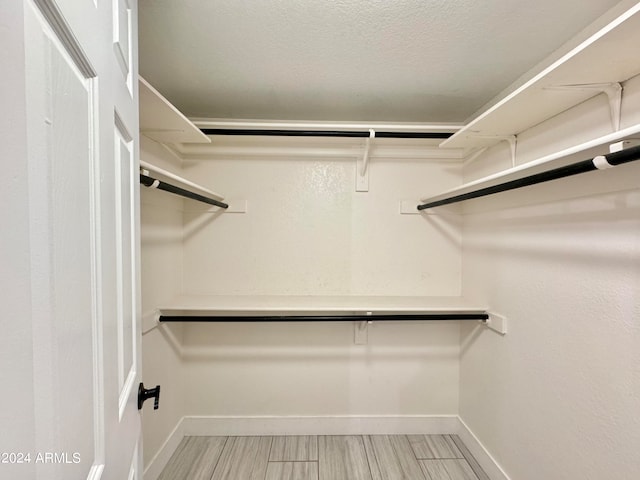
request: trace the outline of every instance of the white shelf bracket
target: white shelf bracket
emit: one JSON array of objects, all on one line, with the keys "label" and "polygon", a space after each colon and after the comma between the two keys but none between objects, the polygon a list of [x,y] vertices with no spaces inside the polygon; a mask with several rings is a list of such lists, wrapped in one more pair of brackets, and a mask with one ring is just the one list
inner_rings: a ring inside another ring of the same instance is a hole
[{"label": "white shelf bracket", "polygon": [[370,150],[372,141],[375,137],[375,129],[369,129],[370,134],[366,141],[364,152],[362,160],[357,162],[356,183],[356,192],[367,192],[369,189],[369,185],[368,166]]},{"label": "white shelf bracket", "polygon": [[[357,345],[368,345],[368,327],[373,321],[368,320],[366,321],[358,321],[354,322],[354,343]],[[366,316],[371,316],[373,312],[366,312]]]},{"label": "white shelf bracket", "polygon": [[545,89],[552,90],[569,90],[596,91],[600,93],[604,93],[608,96],[610,114],[613,131],[619,131],[621,119],[621,108],[623,87],[620,83],[614,82],[612,83],[575,84],[545,87]]},{"label": "white shelf bracket", "polygon": [[486,320],[480,320],[480,322],[488,328],[504,336],[507,334],[507,319],[503,316],[495,313],[489,312],[489,318]]},{"label": "white shelf bracket", "polygon": [[422,213],[433,213],[431,212],[423,212],[417,209],[417,207],[421,202],[417,200],[401,200],[399,204],[399,213],[402,215],[419,215]]},{"label": "white shelf bracket", "polygon": [[[517,135],[487,135],[473,134],[472,136],[476,138],[487,139],[493,139],[506,142],[510,145],[511,161],[512,167],[516,166],[517,137]],[[476,152],[476,159],[481,153],[485,150],[480,150],[482,151]],[[463,166],[466,166],[467,162],[471,163],[468,159]],[[475,158],[472,159],[475,160]]]},{"label": "white shelf bracket", "polygon": [[640,138],[629,138],[627,139],[616,142],[609,145],[609,152],[612,153],[617,152],[622,150],[640,145]]}]

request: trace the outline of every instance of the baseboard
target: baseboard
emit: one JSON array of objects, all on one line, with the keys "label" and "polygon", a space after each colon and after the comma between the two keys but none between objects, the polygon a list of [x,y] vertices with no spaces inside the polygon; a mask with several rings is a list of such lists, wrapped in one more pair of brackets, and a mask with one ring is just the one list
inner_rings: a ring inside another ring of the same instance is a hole
[{"label": "baseboard", "polygon": [[459,424],[457,434],[474,458],[491,480],[510,480],[510,478],[504,471],[484,446],[461,418],[457,417]]},{"label": "baseboard", "polygon": [[162,446],[146,467],[143,476],[144,480],[157,480],[160,475],[185,435],[184,428],[184,416],[178,422],[172,432],[171,432]]},{"label": "baseboard", "polygon": [[226,436],[279,435],[321,435],[378,434],[418,434],[422,433],[445,434],[457,431],[459,424],[458,415],[425,416],[263,416],[241,417],[217,416],[188,416],[183,419],[184,435],[199,436],[219,435]]}]

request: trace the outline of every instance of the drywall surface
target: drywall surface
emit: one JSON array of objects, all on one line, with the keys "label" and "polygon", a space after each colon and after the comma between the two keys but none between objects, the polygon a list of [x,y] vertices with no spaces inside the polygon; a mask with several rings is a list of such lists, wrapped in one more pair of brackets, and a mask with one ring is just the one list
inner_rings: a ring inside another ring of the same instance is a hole
[{"label": "drywall surface", "polygon": [[[460,221],[436,216],[400,215],[400,200],[418,199],[425,189],[455,186],[460,182],[459,164],[439,160],[425,161],[372,159],[369,168],[369,192],[355,192],[356,159],[326,158],[271,158],[212,159],[184,163],[189,177],[224,192],[232,206],[235,199],[247,200],[247,213],[208,214],[185,201],[184,292],[191,294],[295,295],[460,295]],[[322,415],[364,415],[457,414],[459,327],[457,322],[425,324],[372,324],[367,345],[354,345],[354,326],[351,322],[312,324],[189,324],[184,330],[185,415]]]},{"label": "drywall surface", "polygon": [[[183,414],[181,362],[178,342],[181,336],[179,326],[162,326],[154,328],[153,314],[157,305],[181,293],[182,257],[182,200],[171,195],[141,187],[141,271],[143,327],[142,348],[142,378],[147,388],[161,384],[160,409],[154,411],[150,402],[146,402],[143,412],[144,463],[146,467],[176,426]],[[141,159],[179,174],[179,168],[160,145],[141,136]]]},{"label": "drywall surface", "polygon": [[187,415],[253,416],[258,415],[289,416],[398,415],[435,415],[456,414],[458,410],[458,365],[460,329],[456,322],[436,322],[422,325],[373,323],[369,328],[369,345],[353,345],[354,328],[353,324],[309,323],[275,324],[213,324],[192,326],[185,330],[185,410]]},{"label": "drywall surface", "polygon": [[456,186],[460,183],[459,166],[451,161],[412,161],[372,160],[369,166],[369,192],[355,192],[356,159],[280,158],[275,159],[244,159],[204,160],[184,164],[189,177],[223,192],[232,204],[235,199],[247,200],[247,214],[224,213],[220,214],[203,213],[201,207],[193,202],[185,203],[184,270],[184,292],[193,294],[296,295],[431,295],[436,296],[459,295],[460,281],[460,222],[440,216],[400,215],[399,202],[410,198],[416,202],[425,191]]},{"label": "drywall surface", "polygon": [[[637,409],[640,404],[640,242],[640,165],[631,164],[476,200],[466,203],[463,236],[463,294],[489,305],[490,309],[509,318],[509,332],[505,337],[470,326],[461,327],[460,416],[512,479],[529,480],[544,478],[560,480],[616,478],[627,480],[636,479],[640,468],[640,420]],[[599,97],[523,133],[520,154],[526,159],[550,153],[549,143],[561,148],[587,140],[586,130],[596,136],[610,131],[608,109],[603,109]],[[474,166],[472,171],[496,169],[505,159],[496,151]],[[623,125],[640,110],[629,101],[637,96],[633,79],[624,107]],[[565,136],[557,135],[560,127]]]}]

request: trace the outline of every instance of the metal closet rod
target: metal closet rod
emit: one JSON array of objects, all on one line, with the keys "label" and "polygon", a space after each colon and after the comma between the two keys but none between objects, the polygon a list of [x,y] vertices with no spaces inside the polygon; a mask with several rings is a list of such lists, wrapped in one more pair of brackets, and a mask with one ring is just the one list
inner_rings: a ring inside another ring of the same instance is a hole
[{"label": "metal closet rod", "polygon": [[176,186],[153,178],[144,174],[140,174],[140,183],[145,186],[151,188],[155,188],[198,201],[220,207],[225,209],[229,207],[228,204],[218,201]]},{"label": "metal closet rod", "polygon": [[[246,129],[228,129],[206,128],[199,129],[206,135],[267,136],[285,136],[334,137],[370,138],[370,131],[364,131],[314,130]],[[403,132],[375,131],[375,138],[405,138],[428,139],[447,139],[454,134],[450,132]]]},{"label": "metal closet rod", "polygon": [[388,314],[368,315],[364,314],[344,315],[271,315],[249,316],[223,316],[201,315],[197,316],[175,315],[160,315],[159,322],[316,322],[357,321],[426,321],[449,320],[476,320],[487,321],[490,316],[486,313],[434,313],[432,314]]},{"label": "metal closet rod", "polygon": [[640,159],[640,145],[606,155],[597,156],[591,159],[585,160],[537,174],[506,182],[496,185],[479,189],[474,191],[423,204],[417,206],[417,210],[423,210],[429,208],[450,204],[481,197],[545,182],[557,179],[580,174],[596,170],[602,170],[626,163],[632,162]]}]

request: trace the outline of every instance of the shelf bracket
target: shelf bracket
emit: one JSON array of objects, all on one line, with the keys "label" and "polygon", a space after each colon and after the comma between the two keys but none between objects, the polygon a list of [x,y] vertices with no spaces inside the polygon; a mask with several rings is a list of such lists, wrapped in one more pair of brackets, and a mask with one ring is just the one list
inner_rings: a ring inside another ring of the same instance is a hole
[{"label": "shelf bracket", "polygon": [[488,328],[504,336],[507,334],[507,319],[503,316],[492,312],[488,312],[489,316],[488,320],[480,320],[481,323]]},{"label": "shelf bracket", "polygon": [[375,129],[369,129],[370,134],[366,141],[364,152],[362,160],[357,162],[356,183],[356,192],[367,192],[369,189],[368,162],[369,162],[370,150],[372,141],[375,137]]},{"label": "shelf bracket", "polygon": [[[471,135],[475,138],[486,139],[494,139],[500,141],[504,141],[508,143],[510,147],[511,159],[511,163],[512,167],[516,167],[517,135],[488,135],[475,134]],[[481,150],[482,151],[476,152],[474,160],[485,150]],[[472,160],[466,160],[464,167],[467,163],[471,163]]]},{"label": "shelf bracket", "polygon": [[624,150],[625,149],[640,146],[640,138],[630,138],[613,143],[609,145],[609,152],[612,153]]},{"label": "shelf bracket", "polygon": [[[362,321],[354,321],[354,343],[357,345],[368,345],[368,326],[373,322],[370,320],[366,320]],[[372,316],[372,312],[366,312],[366,316]]]},{"label": "shelf bracket", "polygon": [[600,93],[604,93],[608,96],[610,114],[612,127],[614,131],[619,131],[621,119],[621,109],[623,86],[619,83],[614,82],[610,83],[575,84],[563,85],[559,85],[546,87],[544,88],[549,90],[590,91],[596,91]]}]

